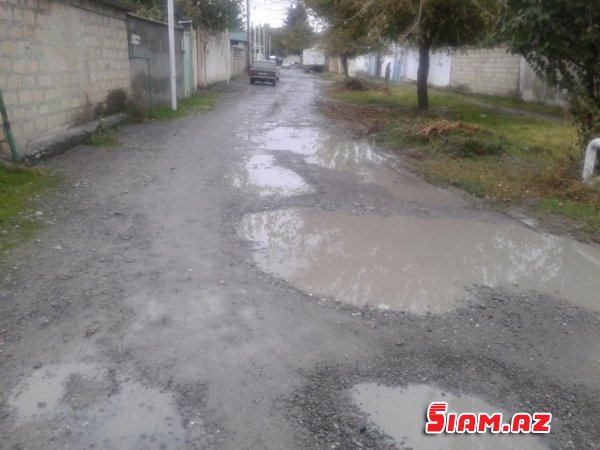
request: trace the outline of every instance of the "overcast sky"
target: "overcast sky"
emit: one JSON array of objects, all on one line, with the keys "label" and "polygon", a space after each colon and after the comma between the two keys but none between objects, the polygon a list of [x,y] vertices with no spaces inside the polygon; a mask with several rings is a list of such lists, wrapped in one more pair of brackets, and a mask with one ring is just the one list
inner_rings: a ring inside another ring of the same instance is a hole
[{"label": "overcast sky", "polygon": [[286,15],[286,9],[290,6],[291,0],[250,0],[251,8],[251,21],[255,24],[269,24],[273,27],[280,27],[283,25],[283,21]]}]

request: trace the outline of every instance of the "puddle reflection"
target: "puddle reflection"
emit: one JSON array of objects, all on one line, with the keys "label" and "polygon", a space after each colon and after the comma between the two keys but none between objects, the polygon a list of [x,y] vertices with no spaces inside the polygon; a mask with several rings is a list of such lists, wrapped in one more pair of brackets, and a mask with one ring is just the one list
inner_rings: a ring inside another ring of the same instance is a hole
[{"label": "puddle reflection", "polygon": [[313,190],[299,175],[292,171],[275,165],[275,159],[272,155],[264,154],[258,154],[248,158],[244,165],[237,170],[233,177],[233,185],[238,188],[255,192],[260,196],[267,196],[278,195],[287,196],[307,193]]},{"label": "puddle reflection", "polygon": [[[517,285],[520,290],[534,289],[566,299],[576,304],[598,310],[599,265],[590,260],[589,254],[600,260],[600,252],[597,247],[581,245],[553,235],[536,233],[510,221],[491,223],[468,219],[446,218],[426,219],[407,216],[357,216],[345,213],[290,209],[247,215],[238,228],[241,235],[255,244],[254,260],[262,270],[282,278],[306,291],[333,297],[352,304],[377,306],[382,304],[419,314],[430,312],[440,313],[452,310],[467,294],[464,288],[473,284],[511,288]],[[589,256],[582,257],[582,247]]]},{"label": "puddle reflection", "polygon": [[262,131],[258,134],[251,137],[250,140],[253,144],[257,145],[264,149],[272,151],[289,151],[304,156],[313,155],[322,144],[325,136],[321,130],[317,128],[307,127],[289,127],[281,126]]},{"label": "puddle reflection", "polygon": [[20,426],[30,422],[50,419],[57,420],[64,423],[73,430],[73,438],[81,443],[81,448],[90,445],[101,448],[139,449],[144,448],[159,448],[164,449],[185,448],[185,432],[174,401],[170,395],[131,381],[118,381],[110,377],[107,370],[91,365],[79,363],[51,365],[35,370],[17,386],[9,399],[9,405],[15,408]]}]

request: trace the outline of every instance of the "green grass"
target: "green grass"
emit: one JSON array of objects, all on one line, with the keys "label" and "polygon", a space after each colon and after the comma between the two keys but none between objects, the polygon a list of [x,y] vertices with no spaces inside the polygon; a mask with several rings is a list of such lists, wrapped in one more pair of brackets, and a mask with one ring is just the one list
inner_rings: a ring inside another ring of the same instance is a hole
[{"label": "green grass", "polygon": [[202,110],[208,110],[213,108],[215,104],[215,99],[214,94],[201,92],[182,100],[178,101],[178,110],[173,112],[170,106],[162,106],[154,109],[152,112],[148,113],[148,117],[155,120],[170,120],[183,117],[195,111]]},{"label": "green grass", "polygon": [[5,167],[0,164],[0,251],[4,251],[31,237],[41,225],[44,216],[37,217],[35,213],[49,189],[56,187],[60,182],[60,178],[52,176],[41,170],[21,167]]},{"label": "green grass", "polygon": [[462,94],[467,99],[485,104],[491,107],[500,108],[505,108],[514,109],[519,111],[558,117],[565,117],[566,111],[561,107],[556,105],[552,105],[536,102],[526,102],[522,100],[513,98],[501,97],[479,94]]},{"label": "green grass", "polygon": [[538,206],[539,210],[545,213],[564,216],[574,221],[576,225],[588,232],[597,232],[600,228],[600,209],[589,205],[557,198],[546,198]]},{"label": "green grass", "polygon": [[[600,190],[580,183],[581,157],[576,129],[560,109],[553,106],[526,103],[511,99],[477,95],[467,95],[436,89],[429,89],[430,111],[422,112],[417,110],[416,88],[410,85],[390,86],[388,92],[381,89],[362,91],[346,91],[337,86],[331,94],[336,100],[355,105],[357,122],[369,114],[363,109],[373,106],[385,108],[385,115],[379,112],[382,122],[378,128],[377,139],[407,156],[407,161],[430,180],[459,187],[473,194],[501,204],[536,205],[532,210],[556,218],[566,218],[575,226],[592,234],[595,239],[600,240]],[[447,130],[440,135],[418,136],[419,132],[432,125],[439,126],[441,121],[459,122],[477,127],[479,131]]]},{"label": "green grass", "polygon": [[115,129],[110,129],[95,133],[90,136],[86,142],[89,145],[96,147],[108,148],[117,146],[119,143],[117,136],[117,133]]}]

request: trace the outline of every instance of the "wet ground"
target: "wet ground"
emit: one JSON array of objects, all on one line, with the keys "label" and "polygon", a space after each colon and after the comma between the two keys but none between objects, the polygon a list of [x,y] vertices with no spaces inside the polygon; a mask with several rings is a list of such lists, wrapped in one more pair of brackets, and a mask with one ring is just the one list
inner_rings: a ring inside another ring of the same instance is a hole
[{"label": "wet ground", "polygon": [[[516,448],[596,448],[600,439],[597,423],[600,413],[600,247],[537,231],[533,220],[514,221],[457,192],[434,187],[403,169],[401,160],[317,113],[325,81],[290,69],[276,88],[236,82],[222,87],[217,109],[172,122],[140,124],[121,129],[119,147],[104,149],[81,146],[45,164],[65,176],[68,184],[44,209],[50,223],[36,240],[2,256],[0,335],[0,443],[1,448],[119,448],[124,449],[179,448],[268,449],[297,448]],[[450,411],[553,413],[550,435],[424,436],[425,410],[430,401],[448,401]]]}]

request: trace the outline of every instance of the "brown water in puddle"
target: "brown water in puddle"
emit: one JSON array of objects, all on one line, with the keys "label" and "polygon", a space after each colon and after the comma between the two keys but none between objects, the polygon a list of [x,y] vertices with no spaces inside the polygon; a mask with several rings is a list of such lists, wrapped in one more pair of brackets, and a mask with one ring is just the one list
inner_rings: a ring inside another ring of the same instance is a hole
[{"label": "brown water in puddle", "polygon": [[262,197],[275,195],[288,196],[307,193],[312,191],[311,187],[296,173],[290,170],[275,165],[275,159],[272,155],[264,154],[258,154],[249,157],[245,163],[237,169],[233,177],[233,183],[235,187],[253,192]]},{"label": "brown water in puddle", "polygon": [[495,222],[486,222],[468,218],[425,218],[396,215],[389,217],[296,209],[289,209],[247,215],[240,223],[239,232],[245,238],[254,242],[254,260],[261,269],[286,280],[303,290],[321,295],[330,296],[351,304],[387,307],[422,314],[429,312],[442,313],[453,309],[469,295],[464,288],[475,284],[524,290],[533,289],[560,297],[579,305],[598,310],[600,306],[598,299],[600,264],[600,249],[596,246],[585,245],[552,235],[537,233],[512,221],[500,219]]},{"label": "brown water in puddle", "polygon": [[[110,380],[106,370],[93,365],[78,363],[46,366],[36,370],[16,387],[9,399],[9,405],[16,410],[19,426],[24,426],[31,422],[54,420],[67,424],[73,431],[74,439],[81,442],[82,448],[92,444],[99,448],[110,448],[129,449],[152,448],[168,449],[185,447],[185,431],[183,427],[173,399],[170,395],[134,382]],[[109,386],[116,382],[114,390]]]},{"label": "brown water in puddle", "polygon": [[448,412],[460,412],[488,413],[503,412],[503,423],[509,422],[506,413],[474,396],[454,395],[433,386],[425,385],[411,385],[405,388],[396,388],[370,383],[355,385],[352,392],[353,400],[379,429],[383,433],[393,438],[400,448],[408,448],[432,450],[443,449],[469,450],[500,449],[539,450],[548,448],[538,439],[530,435],[474,434],[452,434],[424,435],[427,405],[435,401],[443,401],[448,403]]}]

